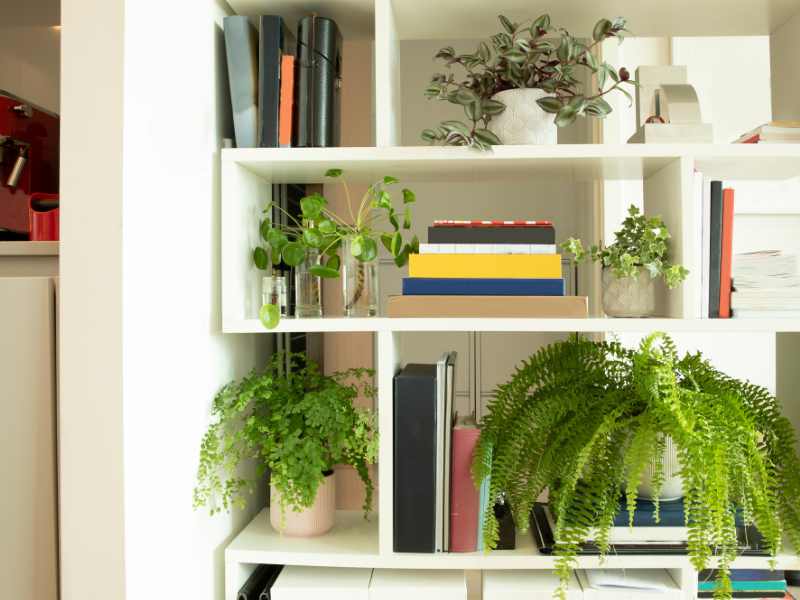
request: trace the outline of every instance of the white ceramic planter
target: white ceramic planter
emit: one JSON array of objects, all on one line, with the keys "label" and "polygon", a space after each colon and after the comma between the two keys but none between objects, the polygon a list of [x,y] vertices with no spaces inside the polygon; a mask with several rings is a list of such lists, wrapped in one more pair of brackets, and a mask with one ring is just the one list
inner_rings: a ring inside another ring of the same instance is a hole
[{"label": "white ceramic planter", "polygon": [[270,523],[274,529],[284,535],[292,537],[312,537],[321,535],[329,531],[333,527],[335,518],[336,496],[335,473],[328,474],[318,489],[314,504],[309,508],[299,512],[288,509],[282,514],[280,503],[280,492],[271,485],[270,489]]},{"label": "white ceramic planter", "polygon": [[603,292],[603,309],[607,316],[614,317],[626,317],[631,318],[652,316],[655,310],[655,282],[646,270],[641,269],[638,276],[634,278],[617,278],[611,269],[605,268],[602,276]]},{"label": "white ceramic planter", "polygon": [[514,89],[500,92],[492,97],[506,105],[506,109],[499,115],[493,117],[488,127],[506,145],[534,145],[557,144],[557,128],[554,122],[554,115],[544,112],[535,101],[549,95],[541,89]]},{"label": "white ceramic planter", "polygon": [[[664,479],[659,496],[659,500],[664,501],[678,500],[684,496],[683,480],[680,474],[680,464],[678,460],[677,447],[671,437],[666,437],[666,448],[663,457]],[[655,470],[652,464],[646,471],[642,479],[642,482],[638,489],[638,496],[645,499],[654,499],[653,494],[652,483]]]}]

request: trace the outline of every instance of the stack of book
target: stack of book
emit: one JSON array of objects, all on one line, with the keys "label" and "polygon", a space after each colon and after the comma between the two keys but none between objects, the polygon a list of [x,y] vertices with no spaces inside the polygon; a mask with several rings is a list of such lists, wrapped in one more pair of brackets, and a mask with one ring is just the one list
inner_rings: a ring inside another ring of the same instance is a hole
[{"label": "stack of book", "polygon": [[734,290],[731,296],[731,306],[734,318],[800,318],[800,276],[798,272],[797,257],[780,251],[761,251],[735,255],[733,261],[733,274]]},{"label": "stack of book", "polygon": [[556,251],[554,226],[550,221],[436,221],[428,230],[428,243],[420,245],[419,253],[409,256],[409,276],[403,280],[403,295],[389,298],[388,313],[392,317],[587,317],[588,302],[586,297],[565,296],[561,257]]},{"label": "stack of book", "polygon": [[[732,598],[775,599],[792,598],[788,594],[788,588],[784,571],[776,571],[756,569],[734,569],[729,573],[732,584]],[[699,573],[698,598],[712,598],[717,588],[717,574],[715,570],[704,570]]]},{"label": "stack of book", "polygon": [[723,182],[704,179],[702,173],[695,173],[696,214],[697,222],[701,224],[697,231],[697,243],[701,251],[702,262],[701,275],[702,291],[700,299],[700,313],[705,318],[731,318],[732,269],[734,208],[734,190],[729,187],[723,187]]},{"label": "stack of book", "polygon": [[737,139],[735,143],[800,143],[800,121],[771,121],[771,122],[758,127],[744,134]]}]

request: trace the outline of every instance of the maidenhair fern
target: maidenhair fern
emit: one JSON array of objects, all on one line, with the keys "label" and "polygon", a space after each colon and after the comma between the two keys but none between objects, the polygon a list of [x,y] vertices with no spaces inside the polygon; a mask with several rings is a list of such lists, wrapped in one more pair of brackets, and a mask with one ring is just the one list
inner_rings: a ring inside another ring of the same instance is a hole
[{"label": "maidenhair fern", "polygon": [[[576,336],[541,349],[518,368],[510,381],[496,389],[474,458],[473,473],[478,482],[490,476],[490,497],[506,492],[518,526],[525,528],[533,504],[543,491],[549,488],[551,509],[556,517],[555,547],[562,599],[580,545],[593,536],[603,555],[608,551],[610,530],[624,489],[632,523],[636,492],[649,465],[654,465],[654,497],[658,495],[664,476],[662,463],[667,435],[676,443],[684,486],[690,558],[697,570],[706,568],[712,554],[719,560],[717,600],[731,597],[730,567],[737,554],[736,515],[739,510],[747,523],[757,526],[773,558],[780,551],[785,534],[795,548],[800,548],[800,463],[795,448],[795,433],[773,396],[763,388],[727,377],[696,353],[680,358],[670,337],[659,333],[647,337],[635,351],[614,342],[593,342]],[[490,509],[484,516],[485,549],[492,549],[498,541],[498,526]]]}]

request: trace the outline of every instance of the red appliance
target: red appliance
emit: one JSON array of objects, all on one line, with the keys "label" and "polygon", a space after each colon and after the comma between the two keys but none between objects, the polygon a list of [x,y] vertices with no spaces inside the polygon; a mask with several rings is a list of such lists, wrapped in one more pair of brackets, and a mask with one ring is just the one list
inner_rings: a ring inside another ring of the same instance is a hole
[{"label": "red appliance", "polygon": [[[58,239],[57,224],[59,145],[59,119],[57,115],[4,91],[0,90],[0,235],[3,230],[30,237],[32,232],[32,225],[39,228],[39,233],[56,237],[37,237],[31,239]],[[43,224],[42,216],[47,223]]]}]

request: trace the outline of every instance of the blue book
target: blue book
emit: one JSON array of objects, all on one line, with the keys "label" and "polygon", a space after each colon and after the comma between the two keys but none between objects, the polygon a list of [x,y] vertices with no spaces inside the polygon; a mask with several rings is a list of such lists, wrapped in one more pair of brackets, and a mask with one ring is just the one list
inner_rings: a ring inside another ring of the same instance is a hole
[{"label": "blue book", "polygon": [[[752,581],[763,582],[768,581],[785,583],[785,572],[781,570],[757,569],[732,569],[729,574],[731,581]],[[699,582],[713,582],[717,576],[717,571],[712,569],[700,571],[699,576]]]},{"label": "blue book", "polygon": [[[685,525],[683,500],[665,502],[661,502],[659,508],[660,521],[656,524],[655,519],[655,505],[651,500],[637,499],[633,525],[636,526],[644,526],[681,527]],[[629,516],[624,496],[620,501],[620,508],[615,517],[614,522],[614,526],[621,527],[627,527],[629,523]]]},{"label": "blue book", "polygon": [[565,296],[564,279],[510,279],[450,278],[409,278],[403,278],[402,295],[461,295],[478,296],[482,295],[497,296]]}]

